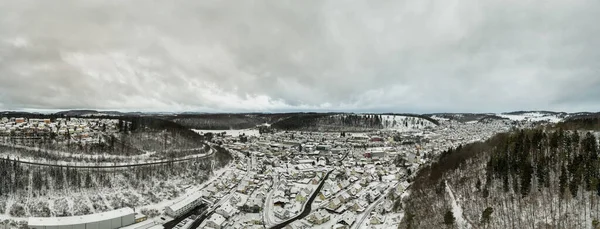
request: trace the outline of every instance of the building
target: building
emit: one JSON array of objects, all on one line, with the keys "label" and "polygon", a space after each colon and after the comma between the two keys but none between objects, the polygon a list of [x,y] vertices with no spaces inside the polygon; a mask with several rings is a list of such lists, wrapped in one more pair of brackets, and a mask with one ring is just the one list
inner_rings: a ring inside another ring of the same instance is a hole
[{"label": "building", "polygon": [[207,221],[206,226],[211,227],[217,229],[223,228],[226,218],[219,214],[212,214],[210,218]]},{"label": "building", "polygon": [[148,219],[146,215],[140,214],[136,214],[135,217],[135,223],[139,223],[147,220]]},{"label": "building", "polygon": [[164,228],[159,223],[152,220],[147,220],[128,226],[120,228],[123,229],[150,229],[155,228],[158,226],[160,226],[160,228]]},{"label": "building", "polygon": [[275,216],[280,219],[286,219],[290,218],[292,214],[289,210],[282,208],[275,208],[274,213]]},{"label": "building", "polygon": [[350,226],[354,223],[356,219],[356,215],[349,211],[346,211],[346,212],[342,214],[341,219],[338,220],[338,223],[343,225]]},{"label": "building", "polygon": [[316,225],[320,225],[329,221],[330,220],[330,216],[328,212],[327,211],[323,209],[320,209],[308,217],[308,221]]},{"label": "building", "polygon": [[225,218],[229,218],[236,214],[237,214],[238,210],[232,206],[228,203],[226,203],[224,204],[216,210],[216,214],[217,213],[225,217]]},{"label": "building", "polygon": [[33,229],[116,229],[134,224],[135,220],[135,213],[133,209],[129,208],[124,208],[107,212],[81,216],[63,217],[48,217],[44,218],[34,217],[29,218],[28,223],[28,228]]},{"label": "building", "polygon": [[379,225],[384,223],[385,221],[385,217],[379,214],[374,213],[376,214],[371,214],[370,223],[370,224],[375,225]]},{"label": "building", "polygon": [[184,197],[175,202],[173,205],[166,207],[166,211],[167,215],[168,215],[175,218],[188,212],[200,205],[202,202],[201,197],[202,199],[202,194],[201,192],[197,192]]}]

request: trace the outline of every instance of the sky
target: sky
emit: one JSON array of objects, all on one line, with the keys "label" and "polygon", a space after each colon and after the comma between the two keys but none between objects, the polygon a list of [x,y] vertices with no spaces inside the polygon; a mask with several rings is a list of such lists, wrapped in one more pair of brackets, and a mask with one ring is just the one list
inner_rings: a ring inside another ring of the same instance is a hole
[{"label": "sky", "polygon": [[90,109],[131,111],[266,112],[299,111],[358,111],[423,113],[432,112],[496,112],[521,110],[600,111],[600,27],[597,23],[600,12],[600,0],[442,0],[381,0],[315,1],[279,0],[275,1],[187,0],[63,0],[59,2],[39,0],[0,0],[0,110]]}]

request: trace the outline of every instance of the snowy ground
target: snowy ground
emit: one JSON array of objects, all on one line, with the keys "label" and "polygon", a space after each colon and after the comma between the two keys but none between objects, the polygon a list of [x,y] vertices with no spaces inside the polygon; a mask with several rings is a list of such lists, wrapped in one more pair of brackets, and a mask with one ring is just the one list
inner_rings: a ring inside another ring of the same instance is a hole
[{"label": "snowy ground", "polygon": [[[204,170],[199,170],[188,162],[186,166],[178,167],[163,175],[159,172],[143,181],[137,179],[134,171],[89,173],[93,188],[73,188],[66,184],[60,189],[55,189],[55,183],[49,175],[48,180],[49,187],[43,189],[43,195],[36,191],[23,191],[9,197],[0,198],[0,219],[22,220],[29,216],[48,217],[82,215],[103,212],[128,206],[133,207],[138,211],[154,209],[161,213],[165,207],[171,205],[177,197],[200,191],[208,184],[222,177],[225,172],[233,173],[232,162],[224,168],[215,171],[212,176],[208,178],[208,173],[202,174]],[[98,182],[110,182],[110,186],[103,185]]]},{"label": "snowy ground", "polygon": [[463,210],[459,203],[458,203],[450,186],[446,181],[446,190],[449,194],[452,208],[452,211],[456,221],[456,223],[460,229],[467,229],[472,228],[471,224],[466,220],[465,219],[463,214]]},{"label": "snowy ground", "polygon": [[555,115],[551,114],[542,113],[536,112],[527,112],[529,113],[517,114],[497,114],[498,116],[503,118],[507,118],[514,121],[530,121],[532,122],[545,121],[553,123],[557,123],[563,120],[563,119]]},{"label": "snowy ground", "polygon": [[210,133],[221,133],[225,132],[227,134],[225,135],[230,135],[236,137],[242,134],[244,134],[247,136],[258,136],[260,135],[258,129],[250,129],[230,130],[208,130],[196,129],[192,129],[197,133],[201,134]]},{"label": "snowy ground", "polygon": [[399,115],[381,115],[383,126],[386,129],[390,130],[403,131],[407,131],[419,129],[423,129],[427,127],[435,127],[436,125],[428,120],[422,118],[405,116]]}]

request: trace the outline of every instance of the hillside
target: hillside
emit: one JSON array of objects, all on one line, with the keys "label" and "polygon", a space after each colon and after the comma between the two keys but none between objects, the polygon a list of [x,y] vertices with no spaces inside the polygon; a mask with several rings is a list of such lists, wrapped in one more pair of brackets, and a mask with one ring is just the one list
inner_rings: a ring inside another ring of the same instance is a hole
[{"label": "hillside", "polygon": [[569,114],[562,112],[538,111],[518,111],[516,112],[511,112],[498,114],[499,117],[506,118],[515,121],[543,122],[557,123],[561,121],[570,116]]},{"label": "hillside", "polygon": [[480,142],[458,147],[442,153],[437,161],[419,171],[410,190],[411,194],[401,202],[406,212],[402,223],[398,228],[439,228],[443,227],[476,228],[589,228],[593,225],[597,226],[600,219],[600,174],[597,170],[600,166],[598,143],[599,134],[590,132],[561,131],[547,132],[536,130],[523,130],[497,135],[485,142]]},{"label": "hillside", "polygon": [[490,118],[501,118],[492,113],[434,113],[432,114],[427,114],[425,115],[433,119],[440,120],[454,120],[460,122],[468,122],[479,121],[483,119]]},{"label": "hillside", "polygon": [[[152,156],[163,159],[184,156],[188,154],[201,153],[207,146],[203,143],[204,138],[182,125],[169,121],[151,117],[129,116],[94,118],[68,118],[57,122],[55,115],[45,115],[38,118],[48,118],[53,121],[54,131],[49,126],[47,130],[32,129],[22,136],[18,136],[14,133],[0,133],[0,155],[17,155],[39,159],[50,160],[70,160],[106,162],[104,156],[137,156],[154,154]],[[77,137],[75,132],[63,134],[59,134],[57,128],[66,127],[74,124],[66,124],[75,120],[83,126],[82,131],[86,129],[95,131],[87,137]]]},{"label": "hillside", "polygon": [[562,122],[558,123],[557,126],[558,128],[569,129],[575,129],[596,130],[600,130],[600,114],[595,113],[597,114],[581,114],[572,116],[568,118]]},{"label": "hillside", "polygon": [[157,116],[160,118],[172,121],[191,129],[216,130],[244,129],[256,127],[258,125],[275,122],[283,118],[293,115],[294,114],[178,114],[176,115]]},{"label": "hillside", "polygon": [[437,121],[427,117],[414,115],[374,114],[334,114],[312,113],[298,114],[284,119],[278,122],[271,124],[273,128],[284,130],[322,131],[345,131],[356,132],[377,130],[381,130],[385,129],[390,130],[405,131],[417,129],[423,129],[429,127],[437,126]]}]

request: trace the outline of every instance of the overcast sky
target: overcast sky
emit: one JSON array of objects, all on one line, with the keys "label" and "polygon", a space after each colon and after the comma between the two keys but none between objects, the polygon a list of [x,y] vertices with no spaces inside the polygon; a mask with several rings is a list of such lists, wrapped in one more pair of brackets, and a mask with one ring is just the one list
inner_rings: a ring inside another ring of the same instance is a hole
[{"label": "overcast sky", "polygon": [[600,111],[600,1],[596,0],[459,0],[351,1],[297,0],[251,1],[193,0],[171,1],[147,0],[63,0],[59,2],[40,0],[0,0],[0,110],[31,109],[89,109],[137,111],[199,111],[214,112],[315,110],[328,111],[449,112],[493,112],[519,110]]}]

